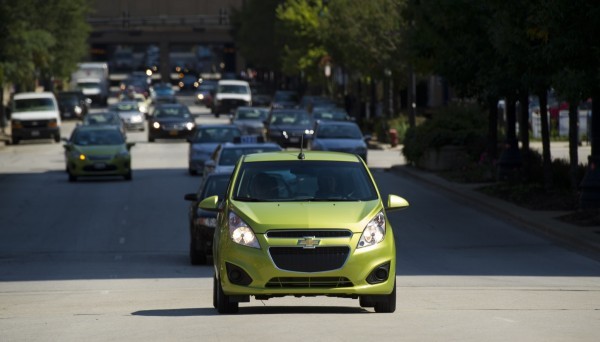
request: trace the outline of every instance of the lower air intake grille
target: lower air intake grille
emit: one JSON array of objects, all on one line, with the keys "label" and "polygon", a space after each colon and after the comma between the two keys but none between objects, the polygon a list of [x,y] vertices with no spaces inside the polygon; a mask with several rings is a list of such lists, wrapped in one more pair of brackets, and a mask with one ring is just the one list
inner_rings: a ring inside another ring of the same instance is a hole
[{"label": "lower air intake grille", "polygon": [[269,281],[266,285],[267,288],[329,288],[348,287],[352,287],[353,283],[348,279],[344,277],[277,277],[269,280]]},{"label": "lower air intake grille", "polygon": [[333,270],[341,268],[344,264],[349,254],[349,247],[320,247],[307,249],[299,247],[271,247],[269,250],[271,257],[277,267],[284,270],[299,272],[320,272]]}]

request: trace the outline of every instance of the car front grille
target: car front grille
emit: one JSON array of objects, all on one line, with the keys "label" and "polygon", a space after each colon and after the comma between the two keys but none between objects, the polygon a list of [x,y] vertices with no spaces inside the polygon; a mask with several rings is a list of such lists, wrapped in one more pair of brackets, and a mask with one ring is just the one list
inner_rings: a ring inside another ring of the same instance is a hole
[{"label": "car front grille", "polygon": [[305,237],[326,238],[348,238],[352,236],[352,232],[348,230],[338,229],[340,230],[332,230],[310,229],[311,230],[303,229],[299,230],[275,230],[267,232],[267,238],[301,238]]},{"label": "car front grille", "polygon": [[284,270],[298,272],[320,272],[334,270],[341,268],[344,264],[348,257],[350,249],[346,246],[338,247],[319,247],[313,248],[291,247],[269,247],[269,253],[273,261],[278,268]]},{"label": "car front grille", "polygon": [[93,165],[87,165],[83,167],[83,170],[87,172],[101,172],[99,173],[110,171],[115,171],[117,170],[117,166],[115,165],[107,165],[101,168],[99,168]]},{"label": "car front grille", "polygon": [[111,155],[91,155],[86,156],[92,161],[101,161],[110,160],[114,157]]},{"label": "car front grille", "polygon": [[355,285],[347,278],[343,277],[277,277],[269,280],[265,286],[268,288],[330,288],[351,287]]},{"label": "car front grille", "polygon": [[33,129],[37,128],[48,127],[51,120],[24,120],[20,122],[24,128],[33,128]]}]

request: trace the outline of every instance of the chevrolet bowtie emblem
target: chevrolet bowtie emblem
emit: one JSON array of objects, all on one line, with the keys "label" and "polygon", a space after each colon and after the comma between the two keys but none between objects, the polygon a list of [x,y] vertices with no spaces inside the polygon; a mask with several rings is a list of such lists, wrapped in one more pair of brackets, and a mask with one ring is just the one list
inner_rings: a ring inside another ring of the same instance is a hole
[{"label": "chevrolet bowtie emblem", "polygon": [[298,240],[297,245],[301,246],[306,249],[310,248],[314,248],[321,243],[319,239],[315,239],[315,237],[305,237],[302,239]]}]

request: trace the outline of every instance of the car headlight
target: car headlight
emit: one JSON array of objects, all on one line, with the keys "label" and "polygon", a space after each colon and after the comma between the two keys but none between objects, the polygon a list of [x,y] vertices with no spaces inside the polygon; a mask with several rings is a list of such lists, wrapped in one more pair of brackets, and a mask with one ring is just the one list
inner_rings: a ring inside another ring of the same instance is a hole
[{"label": "car headlight", "polygon": [[197,96],[198,100],[203,100],[204,99],[204,95],[202,94],[198,94]]},{"label": "car headlight", "polygon": [[314,134],[314,130],[310,129],[306,129],[304,132],[304,134],[309,135],[310,135]]},{"label": "car headlight", "polygon": [[385,217],[382,210],[366,225],[358,244],[357,248],[369,247],[375,245],[379,243],[384,239],[386,231],[386,227]]},{"label": "car headlight", "polygon": [[288,136],[288,135],[286,131],[282,131],[281,133],[287,140]]},{"label": "car headlight", "polygon": [[143,120],[141,115],[136,115],[131,117],[131,122],[134,123],[139,123],[143,121],[141,120]]},{"label": "car headlight", "polygon": [[260,249],[260,246],[253,231],[238,215],[233,212],[230,212],[228,222],[230,237],[232,241],[238,244],[254,248]]},{"label": "car headlight", "polygon": [[82,113],[82,108],[78,106],[75,106],[74,109],[74,113],[78,114],[78,115]]},{"label": "car headlight", "polygon": [[159,129],[160,128],[160,124],[158,122],[154,122],[152,126],[156,129]]},{"label": "car headlight", "polygon": [[185,125],[188,130],[190,130],[194,129],[195,125],[195,124],[191,122],[187,122]]},{"label": "car headlight", "polygon": [[78,160],[85,161],[87,159],[85,155],[77,151],[71,151],[70,154],[70,158]]}]

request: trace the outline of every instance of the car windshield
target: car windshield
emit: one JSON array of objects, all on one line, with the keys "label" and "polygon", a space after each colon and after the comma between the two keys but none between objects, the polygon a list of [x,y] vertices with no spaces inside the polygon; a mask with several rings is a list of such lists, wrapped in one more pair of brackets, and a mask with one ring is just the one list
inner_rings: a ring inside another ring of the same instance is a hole
[{"label": "car windshield", "polygon": [[212,196],[218,195],[220,198],[224,198],[226,193],[229,182],[230,175],[220,175],[216,176],[208,177],[205,183],[199,198],[206,198]]},{"label": "car windshield", "polygon": [[362,134],[360,130],[357,126],[351,125],[322,125],[317,128],[316,136],[321,139],[362,139]]},{"label": "car windshield", "polygon": [[292,92],[276,92],[274,96],[274,101],[283,101],[294,102],[298,102],[298,96],[296,93]]},{"label": "car windshield", "polygon": [[248,162],[243,164],[240,169],[233,190],[233,198],[238,201],[257,202],[290,201],[368,201],[377,199],[378,195],[371,179],[362,163],[352,162],[312,161],[301,160],[293,161]]},{"label": "car windshield", "polygon": [[189,118],[191,117],[190,113],[188,109],[184,107],[161,107],[156,109],[153,115],[157,118]]},{"label": "car windshield", "polygon": [[98,82],[81,82],[77,83],[77,86],[82,89],[90,89],[99,88],[100,86]]},{"label": "car windshield", "polygon": [[228,148],[223,149],[219,157],[218,164],[220,166],[233,166],[242,155],[246,155],[256,153],[266,152],[279,151],[279,147],[266,145],[264,146],[250,147],[239,146]]},{"label": "car windshield", "polygon": [[243,94],[248,94],[250,90],[246,87],[242,85],[219,85],[218,88],[218,92],[221,93]]},{"label": "car windshield", "polygon": [[272,117],[271,115],[270,123],[274,125],[307,125],[311,123],[310,117],[307,112],[301,111],[286,111],[284,112],[273,112]]},{"label": "car windshield", "polygon": [[116,111],[139,111],[139,105],[136,103],[120,103],[112,106],[111,105],[111,110]]},{"label": "car windshield", "polygon": [[51,111],[56,110],[54,103],[51,98],[35,98],[31,99],[19,99],[14,101],[14,112],[23,112],[44,111]]},{"label": "car windshield", "polygon": [[102,130],[85,130],[76,132],[72,140],[75,145],[84,146],[111,145],[120,145],[124,143],[124,137],[119,131],[115,130],[104,129]]},{"label": "car windshield", "polygon": [[265,119],[267,114],[268,114],[267,111],[263,110],[255,109],[238,109],[235,116],[235,119],[240,120],[256,120],[261,121]]},{"label": "car windshield", "polygon": [[92,125],[98,124],[99,125],[116,125],[120,124],[121,120],[117,114],[111,113],[92,113],[85,116],[83,120],[83,124]]},{"label": "car windshield", "polygon": [[347,115],[345,112],[339,111],[313,111],[313,118],[316,120],[321,120],[328,121],[326,120],[335,121],[344,121],[347,119]]},{"label": "car windshield", "polygon": [[214,84],[210,84],[202,83],[198,88],[199,90],[204,91],[213,91],[216,87],[216,85]]},{"label": "car windshield", "polygon": [[240,138],[241,134],[238,128],[230,127],[202,127],[197,129],[196,134],[193,139],[193,143],[217,143],[232,142],[236,136]]}]

